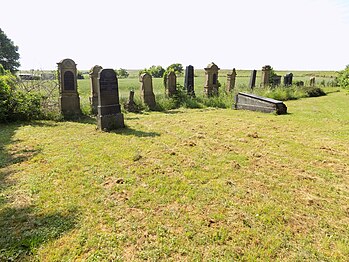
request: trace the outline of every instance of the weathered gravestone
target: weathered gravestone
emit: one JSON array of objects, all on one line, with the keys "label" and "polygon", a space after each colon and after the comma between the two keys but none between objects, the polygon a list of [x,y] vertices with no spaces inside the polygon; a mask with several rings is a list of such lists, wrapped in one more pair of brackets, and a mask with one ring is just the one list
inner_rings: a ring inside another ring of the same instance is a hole
[{"label": "weathered gravestone", "polygon": [[261,82],[263,87],[269,86],[270,82],[271,70],[271,66],[269,65],[265,65],[267,66],[262,67],[262,80]]},{"label": "weathered gravestone", "polygon": [[124,127],[124,119],[121,109],[119,99],[118,80],[115,71],[112,69],[100,69],[98,77],[98,107],[97,124],[99,129],[108,131],[111,130]]},{"label": "weathered gravestone", "polygon": [[89,71],[91,90],[91,95],[89,99],[93,114],[96,115],[98,112],[97,107],[98,109],[98,79],[99,73],[102,68],[101,66],[97,65],[95,65],[92,69],[91,67],[90,73]]},{"label": "weathered gravestone", "polygon": [[315,86],[315,77],[311,77],[310,80],[310,86],[313,87]]},{"label": "weathered gravestone", "polygon": [[58,67],[59,81],[59,89],[60,93],[59,104],[61,112],[64,117],[71,117],[76,116],[81,114],[80,104],[80,100],[79,95],[77,89],[77,72],[76,65],[74,61],[70,59],[65,59],[57,63]]},{"label": "weathered gravestone", "polygon": [[212,96],[217,96],[219,92],[219,90],[218,73],[220,69],[216,64],[212,62],[213,63],[207,64],[209,65],[205,68],[205,82],[204,91],[205,95],[209,97]]},{"label": "weathered gravestone", "polygon": [[293,82],[293,74],[291,73],[287,74],[284,76],[284,86],[291,86]]},{"label": "weathered gravestone", "polygon": [[171,97],[177,93],[177,85],[176,74],[172,71],[170,72],[169,72],[166,78],[166,84],[167,94],[170,98]]},{"label": "weathered gravestone", "polygon": [[274,113],[278,114],[286,114],[287,112],[287,108],[285,104],[281,101],[276,100],[255,95],[240,92],[236,95],[235,100],[235,109],[243,109],[268,113],[276,112]]},{"label": "weathered gravestone", "polygon": [[190,65],[186,67],[185,76],[184,87],[186,91],[187,89],[187,94],[190,96],[195,96],[194,85],[194,67]]},{"label": "weathered gravestone", "polygon": [[256,81],[256,77],[257,71],[256,70],[252,70],[251,73],[249,84],[249,88],[253,89],[255,86]]},{"label": "weathered gravestone", "polygon": [[131,90],[129,96],[129,100],[124,104],[125,108],[128,112],[139,112],[139,110],[136,103],[135,104],[134,98],[134,94],[135,94],[134,90]]},{"label": "weathered gravestone", "polygon": [[226,92],[229,93],[235,88],[236,74],[237,76],[236,71],[234,67],[231,74],[227,74],[227,81]]},{"label": "weathered gravestone", "polygon": [[140,75],[141,89],[141,97],[146,105],[152,110],[156,108],[155,96],[153,92],[152,77],[150,74],[146,73]]}]

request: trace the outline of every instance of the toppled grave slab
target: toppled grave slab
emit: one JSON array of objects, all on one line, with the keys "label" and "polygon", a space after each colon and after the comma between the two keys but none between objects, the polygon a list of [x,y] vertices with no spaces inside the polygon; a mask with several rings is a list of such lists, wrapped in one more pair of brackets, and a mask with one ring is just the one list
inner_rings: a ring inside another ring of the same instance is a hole
[{"label": "toppled grave slab", "polygon": [[287,108],[285,104],[281,101],[276,100],[251,94],[240,92],[236,95],[235,100],[235,109],[242,109],[262,112],[269,113],[275,112],[277,114],[286,114],[287,112]]}]

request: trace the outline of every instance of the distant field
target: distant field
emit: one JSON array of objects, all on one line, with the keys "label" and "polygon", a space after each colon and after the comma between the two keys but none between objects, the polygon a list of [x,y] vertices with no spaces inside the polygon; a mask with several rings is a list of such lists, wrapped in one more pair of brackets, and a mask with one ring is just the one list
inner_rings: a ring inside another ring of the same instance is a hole
[{"label": "distant field", "polygon": [[[75,122],[39,121],[0,125],[0,261],[300,261],[348,261],[349,253],[349,93],[345,89],[322,97],[287,101],[288,115],[278,115],[228,109],[182,109],[165,112],[146,112],[142,114],[125,114],[126,129],[108,133],[96,131],[96,119],[87,117]],[[120,80],[122,94],[129,87],[138,85],[134,79]],[[80,92],[86,96],[89,88],[87,79],[79,82]],[[161,92],[160,85],[156,84],[156,92]]]}]

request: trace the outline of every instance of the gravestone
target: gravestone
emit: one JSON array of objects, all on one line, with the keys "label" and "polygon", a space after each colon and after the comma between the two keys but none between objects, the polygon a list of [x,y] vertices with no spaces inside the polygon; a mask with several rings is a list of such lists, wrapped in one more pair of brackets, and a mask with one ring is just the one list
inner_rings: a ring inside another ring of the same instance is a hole
[{"label": "gravestone", "polygon": [[297,87],[303,87],[304,85],[304,81],[298,81],[295,83]]},{"label": "gravestone", "polygon": [[236,74],[237,76],[236,71],[234,67],[231,74],[227,74],[227,81],[226,92],[229,93],[235,88]]},{"label": "gravestone", "polygon": [[77,73],[76,64],[73,60],[69,59],[65,59],[57,63],[58,67],[59,92],[60,94],[59,101],[60,111],[64,117],[73,117],[81,114],[80,104],[80,100],[79,95],[77,89]]},{"label": "gravestone", "polygon": [[315,77],[311,77],[310,80],[310,86],[313,87],[315,86]]},{"label": "gravestone", "polygon": [[187,94],[190,96],[195,96],[194,85],[194,67],[190,65],[186,67],[185,76],[184,87],[187,91]]},{"label": "gravestone", "polygon": [[94,65],[96,66],[92,67],[89,73],[90,78],[91,92],[89,99],[93,114],[96,115],[98,112],[97,107],[98,109],[98,79],[99,73],[102,68],[102,67],[98,65]]},{"label": "gravestone", "polygon": [[169,72],[166,79],[166,84],[167,94],[170,98],[171,97],[177,93],[177,85],[176,74],[172,71],[170,72]]},{"label": "gravestone", "polygon": [[207,64],[209,65],[205,68],[205,82],[204,91],[205,95],[209,97],[218,95],[219,91],[218,73],[220,69],[217,65],[212,62],[213,63]]},{"label": "gravestone", "polygon": [[154,110],[156,106],[155,97],[153,90],[152,77],[150,74],[146,73],[140,75],[141,89],[141,97],[146,105],[148,105],[149,109]]},{"label": "gravestone", "polygon": [[255,86],[256,81],[256,77],[257,71],[256,70],[252,70],[251,73],[249,84],[249,88],[253,89]]},{"label": "gravestone", "polygon": [[262,80],[261,82],[263,87],[269,86],[270,82],[271,70],[271,66],[269,65],[265,65],[267,66],[262,67]]},{"label": "gravestone", "polygon": [[134,101],[134,94],[135,94],[134,90],[131,90],[129,95],[129,99],[125,105],[124,103],[125,109],[129,112],[139,112],[139,110],[135,102]]},{"label": "gravestone", "polygon": [[115,71],[112,69],[100,69],[98,76],[98,107],[97,124],[99,129],[108,131],[124,127],[124,119],[121,109],[119,99],[118,80]]},{"label": "gravestone", "polygon": [[291,86],[293,81],[293,74],[291,73],[287,74],[284,76],[284,86]]},{"label": "gravestone", "polygon": [[277,114],[286,114],[287,112],[287,108],[285,104],[281,101],[276,100],[251,94],[249,94],[240,92],[236,95],[235,100],[235,109],[242,109],[262,112],[269,113],[275,112]]},{"label": "gravestone", "polygon": [[281,78],[283,77],[276,75],[275,74],[272,78],[272,85],[273,87],[278,86],[282,85],[281,84]]}]

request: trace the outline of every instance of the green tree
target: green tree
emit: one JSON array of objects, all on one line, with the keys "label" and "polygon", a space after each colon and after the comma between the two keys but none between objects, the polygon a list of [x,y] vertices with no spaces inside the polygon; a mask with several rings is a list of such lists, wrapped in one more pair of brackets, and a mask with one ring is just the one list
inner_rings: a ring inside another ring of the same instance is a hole
[{"label": "green tree", "polygon": [[165,69],[161,66],[156,66],[154,65],[149,68],[149,70],[150,74],[155,78],[159,78],[163,77],[164,73],[165,73]]},{"label": "green tree", "polygon": [[119,79],[120,78],[126,78],[130,75],[129,74],[126,69],[121,68],[117,70],[115,70],[115,71]]},{"label": "green tree", "polygon": [[169,67],[168,66],[166,70],[167,72],[174,71],[177,76],[178,76],[182,75],[183,71],[183,65],[179,63],[173,63],[175,64],[171,64]]},{"label": "green tree", "polygon": [[347,65],[345,69],[339,72],[338,73],[338,82],[340,86],[340,87],[344,88],[348,88],[349,86],[349,65]]},{"label": "green tree", "polygon": [[20,65],[19,61],[18,61],[20,56],[18,52],[18,47],[14,45],[13,41],[8,38],[4,32],[3,32],[0,27],[0,63],[4,68],[6,70],[10,70],[12,73],[17,71],[17,70]]}]

